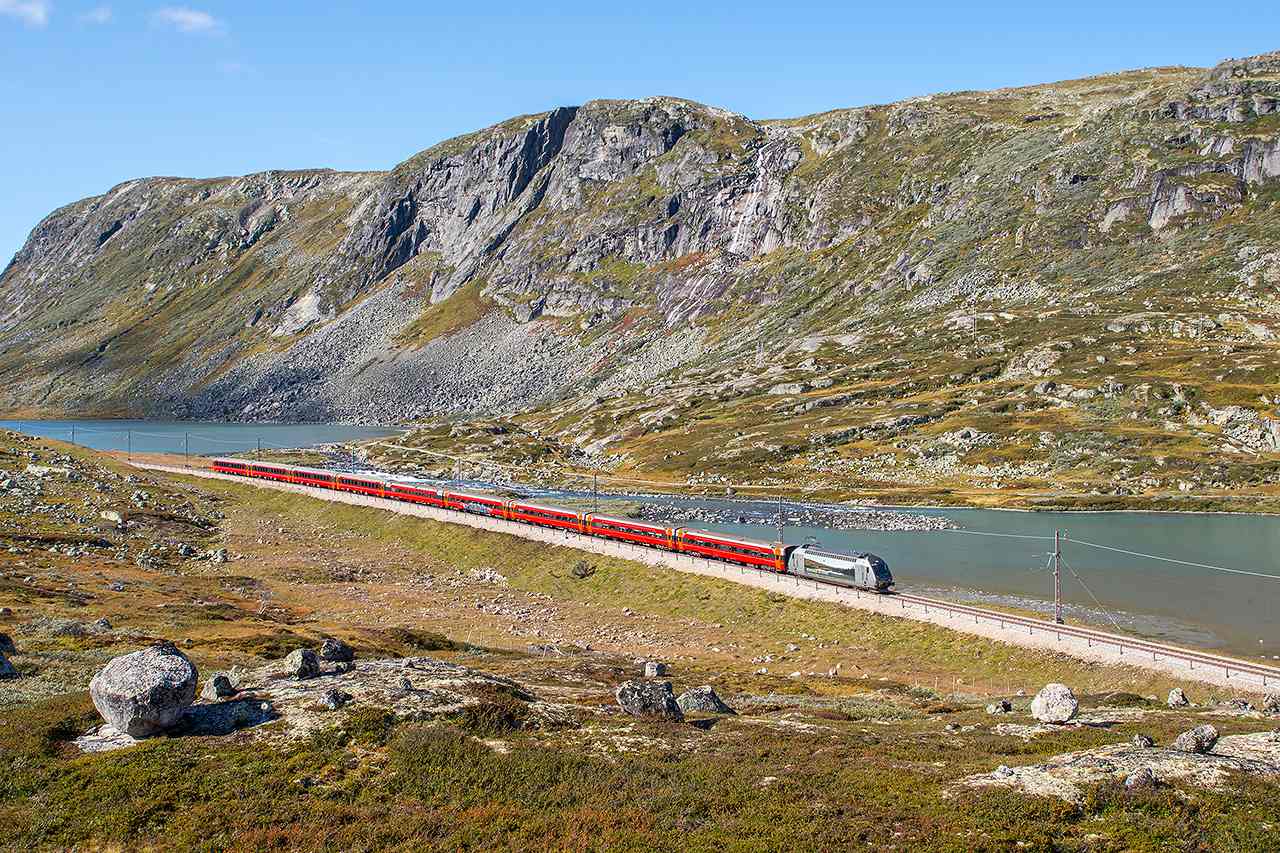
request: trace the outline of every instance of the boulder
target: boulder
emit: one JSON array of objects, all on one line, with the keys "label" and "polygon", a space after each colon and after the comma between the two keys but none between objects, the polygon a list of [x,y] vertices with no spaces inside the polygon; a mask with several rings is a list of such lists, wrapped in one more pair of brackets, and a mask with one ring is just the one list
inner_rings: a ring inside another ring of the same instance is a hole
[{"label": "boulder", "polygon": [[1064,723],[1074,718],[1078,711],[1078,703],[1071,689],[1064,684],[1052,683],[1042,688],[1033,700],[1031,707],[1032,714],[1039,722],[1054,723]]},{"label": "boulder", "polygon": [[1194,728],[1179,735],[1171,745],[1173,749],[1188,753],[1205,754],[1212,750],[1218,739],[1218,732],[1213,726],[1205,724]]},{"label": "boulder", "polygon": [[0,633],[0,654],[16,654],[16,647],[11,637],[5,633]]},{"label": "boulder", "polygon": [[1125,777],[1124,784],[1125,788],[1130,789],[1139,789],[1157,787],[1158,781],[1150,768],[1142,767]]},{"label": "boulder", "polygon": [[680,711],[686,714],[692,713],[735,714],[734,710],[725,703],[721,699],[709,684],[689,689],[675,699]]},{"label": "boulder", "polygon": [[655,678],[663,676],[667,674],[667,664],[655,661],[646,661],[644,667],[644,674],[645,678]]},{"label": "boulder", "polygon": [[283,673],[291,678],[304,679],[315,677],[319,675],[321,671],[319,659],[315,652],[310,649],[296,649],[284,658],[282,665]]},{"label": "boulder", "polygon": [[215,702],[234,695],[238,692],[231,679],[224,673],[217,673],[207,680],[201,694],[201,699],[211,702]]},{"label": "boulder", "polygon": [[1190,703],[1183,689],[1179,688],[1174,688],[1168,693],[1167,704],[1170,708],[1175,708],[1188,707]]},{"label": "boulder", "polygon": [[993,715],[1010,713],[1012,710],[1012,703],[1008,700],[1000,700],[986,706],[986,713]]},{"label": "boulder", "polygon": [[19,674],[12,664],[3,653],[0,653],[0,680],[7,680],[19,678]]},{"label": "boulder", "polygon": [[320,659],[328,662],[347,663],[355,661],[355,654],[353,648],[342,640],[334,638],[325,638],[319,652]]},{"label": "boulder", "polygon": [[683,721],[683,713],[675,699],[670,681],[636,681],[626,681],[618,687],[615,695],[620,706],[628,713],[635,716],[654,716],[676,721]]},{"label": "boulder", "polygon": [[198,672],[194,664],[171,643],[164,642],[148,648],[114,658],[90,682],[90,694],[95,707],[107,722],[117,730],[134,737],[145,737],[158,734],[175,725],[195,698],[198,681]]},{"label": "boulder", "polygon": [[1154,740],[1150,737],[1144,734],[1135,734],[1132,740],[1133,747],[1144,749],[1151,748],[1154,746]]},{"label": "boulder", "polygon": [[1280,693],[1267,693],[1264,697],[1261,710],[1266,713],[1271,714],[1280,713]]},{"label": "boulder", "polygon": [[335,688],[327,691],[321,699],[321,703],[327,710],[339,710],[345,705],[353,699],[352,695],[341,690]]}]

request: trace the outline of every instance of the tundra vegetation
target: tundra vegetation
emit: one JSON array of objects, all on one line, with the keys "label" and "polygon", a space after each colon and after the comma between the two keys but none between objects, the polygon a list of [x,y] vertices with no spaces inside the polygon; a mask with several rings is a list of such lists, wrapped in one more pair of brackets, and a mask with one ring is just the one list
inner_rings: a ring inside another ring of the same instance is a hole
[{"label": "tundra vegetation", "polygon": [[[1010,849],[1263,849],[1275,847],[1280,821],[1276,700],[1233,696],[1137,670],[1097,666],[827,604],[794,600],[718,581],[395,514],[224,482],[145,474],[110,456],[5,432],[0,437],[0,627],[16,677],[0,681],[0,821],[10,848],[125,847],[224,849],[654,849]],[[229,689],[275,707],[271,717],[220,735],[186,727],[107,751],[87,684],[111,660],[164,639],[197,666],[203,683],[224,672],[228,680],[191,707],[209,713],[238,699],[217,695]],[[614,695],[647,670],[670,682],[684,712],[667,719],[626,714]],[[1214,755],[1174,747],[1205,723],[1213,725]],[[736,712],[720,712],[703,684]]]}]

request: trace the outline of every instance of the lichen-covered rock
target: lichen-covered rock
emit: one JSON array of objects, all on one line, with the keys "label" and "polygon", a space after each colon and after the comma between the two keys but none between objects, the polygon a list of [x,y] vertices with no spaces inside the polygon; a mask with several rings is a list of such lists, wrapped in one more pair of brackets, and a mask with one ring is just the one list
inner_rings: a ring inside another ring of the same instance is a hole
[{"label": "lichen-covered rock", "polygon": [[689,689],[680,695],[676,701],[679,708],[684,714],[697,713],[726,714],[735,714],[736,712],[724,702],[709,684]]},{"label": "lichen-covered rock", "polygon": [[1185,752],[1203,754],[1211,752],[1219,737],[1217,730],[1211,724],[1198,726],[1179,735],[1171,745],[1173,749]]},{"label": "lichen-covered rock", "polygon": [[336,688],[332,688],[325,693],[321,699],[321,705],[330,710],[339,710],[353,699],[352,695],[346,692]]},{"label": "lichen-covered rock", "polygon": [[201,694],[201,698],[206,701],[215,702],[234,695],[238,692],[232,681],[226,673],[217,673],[207,680]]},{"label": "lichen-covered rock", "polygon": [[1012,704],[1007,700],[1000,700],[986,706],[986,713],[990,715],[1003,714],[1012,712]]},{"label": "lichen-covered rock", "polygon": [[683,720],[683,714],[673,694],[671,682],[662,681],[626,681],[618,687],[615,695],[619,704],[626,712],[635,716],[648,716],[659,717],[677,721]]},{"label": "lichen-covered rock", "polygon": [[657,678],[667,674],[668,669],[666,664],[658,661],[646,661],[644,667],[644,674],[645,678]]},{"label": "lichen-covered rock", "polygon": [[1189,706],[1190,702],[1182,688],[1176,687],[1169,692],[1167,699],[1167,705],[1171,708],[1180,708]]},{"label": "lichen-covered rock", "polygon": [[280,672],[289,678],[306,679],[318,676],[321,671],[319,659],[315,652],[310,649],[296,649],[285,657],[279,666]]},{"label": "lichen-covered rock", "polygon": [[328,662],[345,663],[353,662],[355,658],[355,652],[349,644],[337,638],[324,638],[319,654],[320,659]]},{"label": "lichen-covered rock", "polygon": [[176,724],[195,697],[198,681],[198,672],[194,664],[171,643],[167,642],[114,658],[90,682],[90,694],[96,708],[106,721],[117,730],[134,737],[145,737],[161,733]]},{"label": "lichen-covered rock", "polygon": [[1124,786],[1128,789],[1140,789],[1154,787],[1159,783],[1150,768],[1142,767],[1127,776],[1124,781]]},{"label": "lichen-covered rock", "polygon": [[1040,690],[1033,700],[1031,708],[1032,714],[1039,721],[1049,723],[1065,723],[1075,717],[1078,711],[1078,703],[1071,689],[1065,685],[1057,683],[1050,683]]},{"label": "lichen-covered rock", "polygon": [[1280,713],[1280,693],[1271,692],[1266,694],[1264,697],[1261,710],[1265,713],[1272,714]]},{"label": "lichen-covered rock", "polygon": [[1154,746],[1154,740],[1150,737],[1144,734],[1136,734],[1132,739],[1133,746],[1144,749],[1151,748]]}]

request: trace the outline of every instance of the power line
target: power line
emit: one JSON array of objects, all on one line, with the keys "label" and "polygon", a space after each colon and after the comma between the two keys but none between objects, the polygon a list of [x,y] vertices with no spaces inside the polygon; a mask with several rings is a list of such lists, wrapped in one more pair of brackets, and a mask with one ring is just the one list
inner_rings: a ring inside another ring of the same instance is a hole
[{"label": "power line", "polygon": [[1236,569],[1157,555],[1109,546],[1077,539],[1072,539],[1073,543],[1115,552],[1194,567],[1210,569],[1215,571],[1264,578],[1280,582],[1280,576],[1265,573]]}]

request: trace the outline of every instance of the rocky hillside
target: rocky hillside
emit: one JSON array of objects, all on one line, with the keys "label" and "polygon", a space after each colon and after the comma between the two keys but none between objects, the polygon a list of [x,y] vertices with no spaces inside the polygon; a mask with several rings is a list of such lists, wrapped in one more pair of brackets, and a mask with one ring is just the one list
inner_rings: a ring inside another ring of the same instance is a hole
[{"label": "rocky hillside", "polygon": [[0,278],[0,405],[11,411],[386,421],[523,414],[520,428],[614,464],[700,477],[708,470],[784,479],[804,472],[856,481],[904,472],[926,484],[955,476],[998,489],[1012,482],[1053,487],[1084,462],[1093,468],[1079,487],[1182,491],[1277,483],[1276,350],[1280,326],[1280,53],[1200,69],[1159,68],[1012,90],[951,93],[788,120],[759,121],[675,98],[594,102],[512,120],[424,151],[386,173],[276,172],[222,180],[140,179],[58,210],[42,221]]}]

